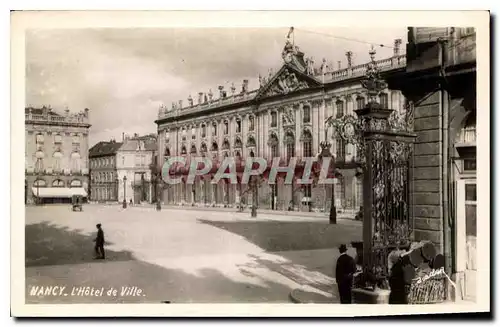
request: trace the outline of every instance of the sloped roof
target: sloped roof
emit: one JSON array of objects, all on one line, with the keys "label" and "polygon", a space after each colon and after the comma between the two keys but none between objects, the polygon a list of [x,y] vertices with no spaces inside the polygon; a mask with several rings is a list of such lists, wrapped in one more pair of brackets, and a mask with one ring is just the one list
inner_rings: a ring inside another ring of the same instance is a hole
[{"label": "sloped roof", "polygon": [[[135,151],[138,149],[140,141],[142,140],[136,139],[129,139],[128,141],[127,139],[119,149],[121,151]],[[158,148],[156,142],[150,141],[142,141],[145,147],[141,150],[148,151],[154,151]]]},{"label": "sloped roof", "polygon": [[122,145],[124,143],[118,142],[105,142],[101,141],[92,147],[89,151],[89,158],[114,155]]}]

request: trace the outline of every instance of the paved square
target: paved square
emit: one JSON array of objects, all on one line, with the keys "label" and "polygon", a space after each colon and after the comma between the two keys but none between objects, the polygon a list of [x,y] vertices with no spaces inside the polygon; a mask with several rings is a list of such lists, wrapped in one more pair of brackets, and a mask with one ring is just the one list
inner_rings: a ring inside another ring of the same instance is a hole
[{"label": "paved square", "polygon": [[[361,239],[361,225],[357,223],[329,225],[327,219],[259,214],[256,220],[245,213],[167,209],[158,212],[149,207],[134,207],[123,209],[117,205],[85,205],[83,212],[72,212],[70,205],[48,206],[41,207],[26,207],[26,303],[156,303],[167,301],[174,303],[289,302],[289,293],[296,288],[309,285],[327,293],[337,292],[332,277],[333,265],[338,255],[336,248],[339,244]],[[93,260],[96,223],[102,223],[106,241],[106,260]],[[55,289],[47,288],[54,286],[66,287]]]}]

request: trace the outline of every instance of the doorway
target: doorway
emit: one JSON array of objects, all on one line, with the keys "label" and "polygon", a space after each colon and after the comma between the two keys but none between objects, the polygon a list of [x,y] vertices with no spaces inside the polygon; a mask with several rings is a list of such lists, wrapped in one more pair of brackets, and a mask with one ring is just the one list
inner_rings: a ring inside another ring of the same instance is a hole
[{"label": "doorway", "polygon": [[461,279],[460,283],[464,299],[474,301],[476,297],[477,253],[476,243],[477,239],[477,183],[475,178],[470,178],[466,179],[461,179],[457,181],[457,211],[456,224],[457,242],[456,246],[457,252],[457,272],[461,275]]}]

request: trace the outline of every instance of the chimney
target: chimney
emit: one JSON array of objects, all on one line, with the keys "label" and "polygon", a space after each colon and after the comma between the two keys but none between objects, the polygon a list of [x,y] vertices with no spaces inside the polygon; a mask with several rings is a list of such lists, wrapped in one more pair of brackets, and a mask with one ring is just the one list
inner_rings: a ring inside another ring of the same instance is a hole
[{"label": "chimney", "polygon": [[347,51],[346,54],[347,60],[347,64],[348,68],[351,68],[352,66],[352,58],[353,54],[352,51]]}]

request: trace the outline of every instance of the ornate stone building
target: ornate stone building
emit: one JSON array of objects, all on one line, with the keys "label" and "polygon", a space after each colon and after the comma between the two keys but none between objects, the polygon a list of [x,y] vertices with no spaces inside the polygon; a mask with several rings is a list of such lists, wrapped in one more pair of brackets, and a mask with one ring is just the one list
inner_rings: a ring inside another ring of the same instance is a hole
[{"label": "ornate stone building", "polygon": [[[327,118],[355,115],[354,110],[363,107],[367,101],[365,92],[360,82],[365,75],[367,64],[352,65],[352,52],[346,53],[348,66],[334,68],[324,60],[319,67],[288,40],[282,52],[283,65],[279,70],[259,79],[260,85],[256,90],[249,90],[248,80],[243,81],[239,90],[233,84],[228,91],[219,85],[217,96],[210,90],[207,94],[199,92],[196,100],[189,96],[186,107],[181,100],[173,103],[170,108],[161,106],[155,122],[158,126],[158,158],[167,158],[171,156],[208,156],[221,159],[227,155],[244,159],[253,156],[269,159],[279,157],[285,160],[291,157],[315,157],[320,151],[320,144],[327,136],[333,144],[333,152],[336,157],[336,164],[341,173],[335,186],[335,202],[340,211],[355,213],[362,204],[362,180],[356,176],[357,160],[356,146],[347,143],[331,129],[326,137],[325,122]],[[312,200],[312,210],[329,212],[331,188],[326,185],[298,187],[294,185],[285,185],[279,177],[276,185],[262,184],[259,188],[257,201],[259,208],[278,210],[310,210],[308,203]],[[212,176],[207,175],[193,185],[180,184],[163,187],[163,203],[175,204],[182,203],[200,205],[234,205],[237,195],[241,194],[243,201],[250,202],[247,185],[228,185],[221,181],[218,186],[210,184]],[[383,75],[387,76],[404,70],[407,56],[399,54],[400,40],[396,40],[394,53],[392,57],[376,61]],[[401,92],[387,89],[380,97],[379,101],[400,113],[405,107],[405,99]]]},{"label": "ornate stone building", "polygon": [[87,163],[88,153],[88,135],[90,126],[89,121],[89,109],[72,115],[67,108],[63,114],[57,113],[50,108],[45,106],[41,108],[25,107],[25,203],[34,203],[37,198],[41,202],[68,202],[74,194],[81,195],[87,198],[88,184],[88,167]]}]

